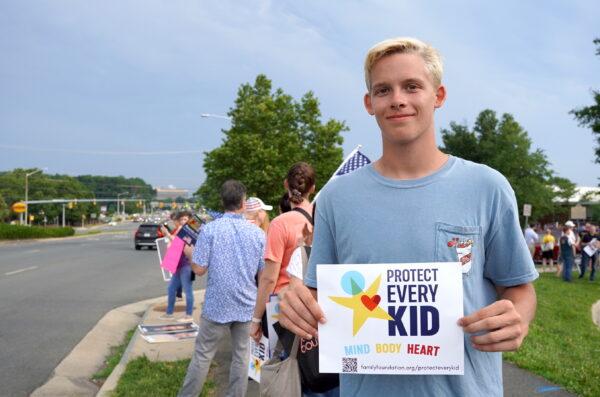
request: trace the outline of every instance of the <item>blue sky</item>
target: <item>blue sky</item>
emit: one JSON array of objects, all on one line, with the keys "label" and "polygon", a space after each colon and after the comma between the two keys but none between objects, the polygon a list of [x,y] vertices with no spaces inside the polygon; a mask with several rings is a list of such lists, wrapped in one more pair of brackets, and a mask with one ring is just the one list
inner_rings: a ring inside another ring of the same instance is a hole
[{"label": "blue sky", "polygon": [[533,147],[543,149],[557,174],[585,186],[597,186],[600,166],[594,163],[592,131],[578,127],[568,110],[592,104],[591,88],[600,89],[600,59],[591,40],[599,36],[600,6],[592,0],[531,2],[423,1],[257,1],[240,2],[166,1],[4,1],[0,7],[0,171],[21,167],[48,167],[49,173],[139,176],[155,186],[173,185],[194,190],[203,182],[202,153],[220,145],[228,120],[199,117],[202,113],[225,114],[233,104],[239,86],[264,72],[276,86],[297,98],[311,89],[320,100],[323,117],[344,120],[351,129],[345,135],[345,154],[361,143],[365,154],[374,159],[380,155],[380,136],[375,122],[363,108],[364,83],[362,69],[364,53],[379,40],[397,36],[413,36],[433,44],[443,54],[448,101],[436,114],[436,133],[453,121],[471,125],[480,111],[487,108],[512,114],[531,136]]}]

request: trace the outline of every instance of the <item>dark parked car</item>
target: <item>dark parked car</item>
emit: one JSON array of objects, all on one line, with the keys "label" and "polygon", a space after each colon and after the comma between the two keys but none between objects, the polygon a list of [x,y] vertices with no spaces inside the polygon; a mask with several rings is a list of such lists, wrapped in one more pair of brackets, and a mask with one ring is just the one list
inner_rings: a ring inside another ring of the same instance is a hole
[{"label": "dark parked car", "polygon": [[164,237],[164,236],[160,229],[161,224],[153,223],[145,223],[138,226],[134,236],[134,244],[136,250],[140,250],[142,246],[146,246],[150,248],[156,248],[155,239]]}]

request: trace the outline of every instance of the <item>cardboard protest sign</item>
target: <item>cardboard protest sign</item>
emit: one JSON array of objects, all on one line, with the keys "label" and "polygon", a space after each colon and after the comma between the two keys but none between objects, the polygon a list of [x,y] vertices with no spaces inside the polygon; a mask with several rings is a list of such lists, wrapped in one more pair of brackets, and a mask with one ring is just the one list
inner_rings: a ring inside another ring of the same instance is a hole
[{"label": "cardboard protest sign", "polygon": [[[159,265],[162,264],[164,258],[168,249],[168,244],[169,240],[166,236],[162,238],[159,238],[155,240],[157,250],[157,254],[159,259]],[[164,281],[170,281],[173,274],[162,267],[160,267],[162,275]]]},{"label": "cardboard protest sign", "polygon": [[180,259],[183,254],[183,250],[185,246],[185,242],[179,238],[175,237],[168,248],[164,257],[161,263],[161,267],[165,269],[171,273],[175,273],[179,264]]},{"label": "cardboard protest sign", "polygon": [[183,240],[187,245],[195,245],[202,224],[205,224],[207,221],[201,218],[197,215],[195,215],[189,219],[187,223],[181,227],[177,234],[177,236]]},{"label": "cardboard protest sign", "polygon": [[256,343],[253,338],[249,338],[249,359],[248,376],[260,384],[260,375],[262,366],[264,362],[268,360],[268,339],[262,335],[260,342]]},{"label": "cardboard protest sign", "polygon": [[268,334],[268,341],[269,351],[268,358],[272,357],[279,339],[277,334],[273,326],[277,322],[279,321],[279,304],[280,300],[277,294],[271,294],[269,300],[266,305],[266,311]]},{"label": "cardboard protest sign", "polygon": [[326,324],[319,324],[319,366],[321,372],[368,374],[399,374],[422,375],[433,374],[462,375],[464,371],[464,347],[463,332],[456,322],[463,315],[463,296],[461,262],[446,263],[317,265],[318,300],[328,320]]},{"label": "cardboard protest sign", "polygon": [[151,335],[142,334],[143,339],[150,343],[156,343],[175,342],[192,339],[196,338],[198,334],[198,331],[193,331],[189,332],[172,333],[164,334],[149,334]]},{"label": "cardboard protest sign", "polygon": [[600,248],[600,241],[599,241],[595,238],[593,238],[584,248],[585,251],[588,256],[592,257]]},{"label": "cardboard protest sign", "polygon": [[145,335],[157,334],[176,333],[188,332],[197,331],[200,327],[192,321],[189,322],[181,323],[166,324],[156,325],[149,325],[139,324],[138,327],[141,333]]}]

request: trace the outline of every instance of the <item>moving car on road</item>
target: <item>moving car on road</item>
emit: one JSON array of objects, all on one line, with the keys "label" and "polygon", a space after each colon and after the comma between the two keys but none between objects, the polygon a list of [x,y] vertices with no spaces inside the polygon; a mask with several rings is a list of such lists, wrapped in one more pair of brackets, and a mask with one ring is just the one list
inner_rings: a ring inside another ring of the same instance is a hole
[{"label": "moving car on road", "polygon": [[142,246],[146,246],[149,248],[156,248],[155,239],[164,237],[164,236],[160,229],[161,224],[155,223],[144,223],[139,225],[134,235],[134,245],[136,250],[140,250]]}]

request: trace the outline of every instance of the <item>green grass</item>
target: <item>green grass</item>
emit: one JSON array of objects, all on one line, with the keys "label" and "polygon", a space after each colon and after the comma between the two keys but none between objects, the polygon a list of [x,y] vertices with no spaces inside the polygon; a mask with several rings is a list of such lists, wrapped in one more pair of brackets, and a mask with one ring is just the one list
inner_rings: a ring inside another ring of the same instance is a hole
[{"label": "green grass", "polygon": [[75,232],[73,228],[69,227],[61,228],[63,227],[50,227],[28,226],[0,224],[0,240],[30,239],[37,238],[42,238],[65,237],[74,235]]},{"label": "green grass", "polygon": [[538,307],[536,317],[530,328],[529,334],[521,348],[518,352],[504,354],[504,358],[561,386],[581,396],[600,396],[600,330],[593,322],[591,316],[591,305],[600,299],[600,281],[588,282],[589,273],[583,280],[578,280],[576,273],[573,273],[574,278],[571,283],[564,282],[553,274],[545,273],[534,284],[537,294]]},{"label": "green grass", "polygon": [[105,362],[105,366],[97,372],[92,376],[92,380],[98,383],[102,383],[109,377],[113,370],[119,362],[127,347],[131,339],[135,332],[136,328],[133,328],[127,332],[124,340],[121,344],[117,346],[111,347],[111,351]]},{"label": "green grass", "polygon": [[[147,357],[143,356],[130,361],[120,379],[117,386],[112,395],[114,397],[135,397],[139,396],[152,397],[163,397],[176,396],[183,382],[190,360],[184,360],[165,362],[152,362]],[[203,397],[211,397],[216,395],[216,385],[213,379],[213,365],[210,370],[201,395]]]}]

